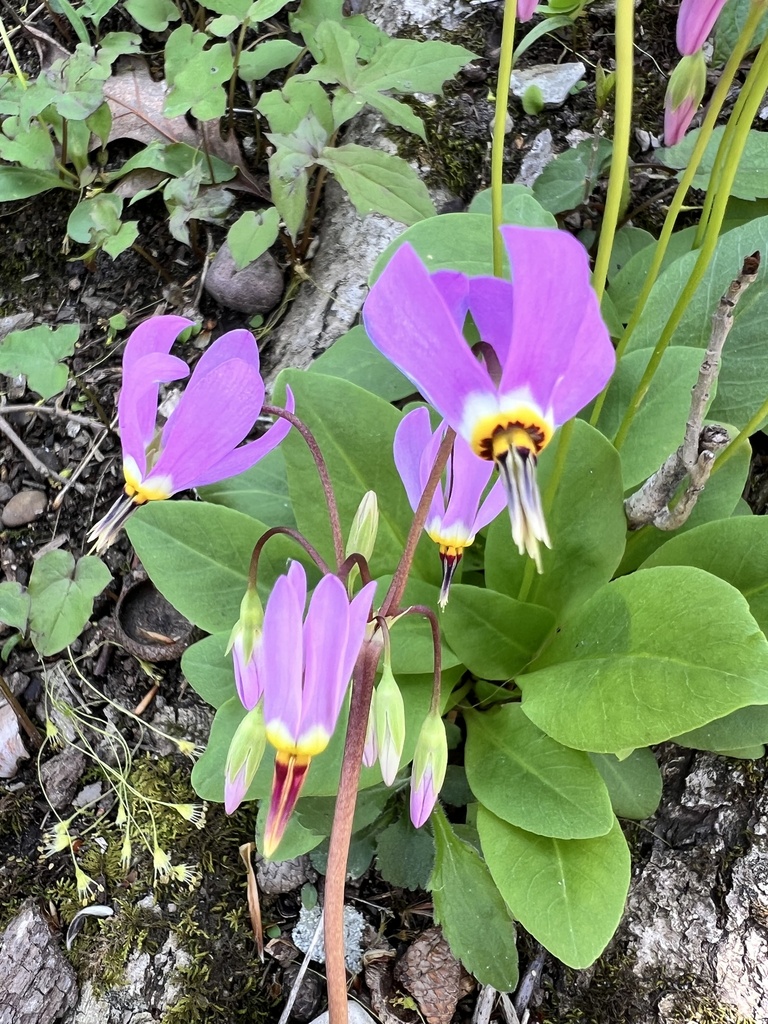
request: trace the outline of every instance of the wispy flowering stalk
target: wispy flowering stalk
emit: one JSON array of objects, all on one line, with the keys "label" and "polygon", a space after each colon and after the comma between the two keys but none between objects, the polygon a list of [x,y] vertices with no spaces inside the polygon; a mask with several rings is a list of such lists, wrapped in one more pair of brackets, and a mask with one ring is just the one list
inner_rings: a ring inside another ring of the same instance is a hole
[{"label": "wispy flowering stalk", "polygon": [[[157,427],[157,410],[160,385],[188,377],[189,369],[185,362],[169,353],[178,334],[193,323],[179,316],[161,316],[145,321],[129,337],[123,357],[123,379],[118,405],[118,417],[123,453],[125,494],[88,534],[99,552],[111,543],[134,508],[150,501],[165,499],[182,490],[210,484],[245,471],[276,447],[291,428],[285,420],[274,424],[262,437],[242,445],[264,405],[265,389],[259,370],[259,354],[254,337],[247,329],[228,332],[211,345],[201,357],[180,400],[162,428]],[[287,407],[293,408],[290,392]]]},{"label": "wispy flowering stalk", "polygon": [[[426,533],[438,546],[443,570],[439,605],[444,608],[448,599],[450,585],[465,549],[473,543],[477,532],[493,520],[506,505],[505,493],[500,481],[496,482],[487,497],[482,499],[493,472],[493,464],[477,456],[462,438],[456,437],[446,469],[444,483],[434,494],[425,526]],[[394,459],[412,508],[416,509],[426,485],[447,427],[444,423],[433,433],[428,410],[422,406],[407,414],[399,425],[394,438]]]},{"label": "wispy flowering stalk", "polygon": [[[439,271],[431,275],[410,245],[401,245],[373,286],[363,309],[366,329],[375,346],[407,376],[477,456],[496,466],[505,489],[514,540],[521,553],[528,552],[541,571],[540,544],[549,545],[535,474],[536,460],[559,426],[571,418],[601,390],[612,374],[616,358],[592,288],[586,251],[576,239],[561,230],[509,227],[500,229],[512,266],[513,282],[487,276],[468,277],[456,271]],[[470,349],[461,331],[469,311],[482,338],[477,355]]]},{"label": "wispy flowering stalk", "polygon": [[265,611],[260,659],[264,682],[264,717],[267,740],[277,749],[272,793],[265,831],[263,852],[270,857],[277,847],[304,782],[311,760],[327,747],[336,725],[355,663],[363,643],[376,585],[370,582],[350,601],[344,584],[337,576],[325,575],[312,594],[306,614],[307,586],[306,573],[300,563],[292,562],[287,574],[278,579],[269,597]]}]

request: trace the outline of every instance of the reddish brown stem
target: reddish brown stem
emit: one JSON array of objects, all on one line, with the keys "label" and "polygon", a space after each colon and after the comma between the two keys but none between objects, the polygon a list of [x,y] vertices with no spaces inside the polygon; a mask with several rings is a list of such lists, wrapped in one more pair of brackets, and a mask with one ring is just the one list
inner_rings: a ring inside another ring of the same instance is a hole
[{"label": "reddish brown stem", "polygon": [[266,542],[272,537],[280,535],[287,536],[296,541],[307,553],[324,575],[329,574],[331,570],[316,550],[301,533],[291,528],[285,527],[273,527],[266,531],[259,539],[253,550],[249,570],[249,587],[256,588],[257,582],[259,561]]},{"label": "reddish brown stem", "polygon": [[455,430],[448,428],[439,448],[433,467],[415,513],[406,542],[405,548],[381,607],[381,615],[388,616],[393,614],[400,605],[416,549],[429,512],[431,502],[450,455],[455,437]]},{"label": "reddish brown stem", "polygon": [[326,500],[333,539],[335,560],[337,569],[341,566],[344,560],[344,545],[338,509],[327,466],[318,444],[312,432],[306,424],[294,414],[283,408],[270,405],[263,405],[262,414],[275,416],[285,419],[295,427],[306,442],[316,466],[322,485]]},{"label": "reddish brown stem", "polygon": [[355,670],[344,754],[329,846],[324,905],[324,935],[326,955],[326,971],[330,1020],[335,1024],[348,1024],[348,1018],[343,919],[346,870],[369,712],[377,665],[382,647],[374,641],[367,641],[363,646]]}]

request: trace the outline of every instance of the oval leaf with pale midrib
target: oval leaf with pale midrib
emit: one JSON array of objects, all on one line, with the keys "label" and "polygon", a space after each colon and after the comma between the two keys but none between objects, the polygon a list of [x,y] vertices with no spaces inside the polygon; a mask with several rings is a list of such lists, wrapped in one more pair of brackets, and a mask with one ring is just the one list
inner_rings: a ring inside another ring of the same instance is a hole
[{"label": "oval leaf with pale midrib", "polygon": [[595,961],[610,940],[621,918],[630,880],[630,858],[628,849],[617,820],[608,835],[592,839],[566,840],[537,836],[502,821],[485,808],[479,807],[477,823],[484,856],[496,885],[517,920],[552,953],[571,968],[586,968]]},{"label": "oval leaf with pale midrib", "polygon": [[534,723],[564,745],[602,753],[618,752],[663,741],[752,704],[768,704],[768,642],[749,611],[746,600],[735,588],[698,568],[673,566],[639,571],[603,587],[564,626],[527,675],[517,678],[523,693],[523,710]]},{"label": "oval leaf with pale midrib", "polygon": [[606,786],[586,753],[564,747],[549,737],[525,717],[519,704],[512,704],[486,712],[466,711],[464,716],[467,727],[465,762],[468,782],[476,798],[498,817],[536,834],[567,839],[590,838],[606,834],[613,827],[614,817]]}]

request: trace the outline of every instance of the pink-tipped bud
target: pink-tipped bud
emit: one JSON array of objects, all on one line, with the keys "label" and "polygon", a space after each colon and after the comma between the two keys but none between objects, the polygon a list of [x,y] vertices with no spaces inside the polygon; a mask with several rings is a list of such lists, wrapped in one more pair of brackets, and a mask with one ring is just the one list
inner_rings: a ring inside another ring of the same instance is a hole
[{"label": "pink-tipped bud", "polygon": [[706,64],[702,50],[691,55],[683,57],[671,75],[667,89],[665,101],[664,140],[666,146],[675,145],[682,139],[703,98],[706,87]]},{"label": "pink-tipped bud", "polygon": [[517,16],[520,22],[525,22],[531,19],[538,5],[538,0],[518,0],[517,11]]},{"label": "pink-tipped bud", "polygon": [[388,659],[384,666],[382,677],[376,689],[374,710],[375,726],[375,736],[380,768],[384,782],[388,787],[393,784],[398,772],[405,740],[405,709],[402,695],[392,672]]},{"label": "pink-tipped bud", "polygon": [[702,48],[712,30],[719,15],[727,0],[682,0],[678,15],[676,36],[677,46],[680,53],[685,56],[691,56]]},{"label": "pink-tipped bud", "polygon": [[260,700],[256,707],[247,713],[235,732],[229,748],[225,770],[225,810],[227,814],[232,814],[244,799],[259,766],[266,746],[266,734],[264,722],[263,704]]},{"label": "pink-tipped bud", "polygon": [[249,710],[254,708],[262,697],[263,687],[258,670],[258,655],[261,644],[262,628],[264,617],[263,605],[255,587],[249,586],[241,603],[240,616],[231,633],[227,650],[232,652],[237,693],[244,707]]},{"label": "pink-tipped bud", "polygon": [[376,742],[375,727],[375,711],[376,695],[375,691],[372,695],[362,760],[364,765],[369,768],[374,766],[378,757],[378,751]]},{"label": "pink-tipped bud", "polygon": [[410,809],[410,814],[413,825],[417,828],[421,827],[431,814],[444,780],[447,767],[448,749],[445,727],[438,713],[430,712],[424,721],[418,738],[412,767]]}]

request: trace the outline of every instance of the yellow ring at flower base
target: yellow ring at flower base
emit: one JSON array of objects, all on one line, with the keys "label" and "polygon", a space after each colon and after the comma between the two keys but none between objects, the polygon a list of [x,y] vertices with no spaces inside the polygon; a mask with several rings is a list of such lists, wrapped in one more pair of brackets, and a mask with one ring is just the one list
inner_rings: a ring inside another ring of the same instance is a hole
[{"label": "yellow ring at flower base", "polygon": [[497,461],[501,455],[513,448],[526,449],[535,455],[539,454],[552,438],[555,428],[539,413],[530,407],[520,406],[506,411],[485,415],[478,419],[472,430],[471,447],[476,454],[487,461]]},{"label": "yellow ring at flower base", "polygon": [[125,481],[125,493],[136,505],[142,505],[150,501],[168,499],[173,493],[170,478],[166,477],[159,477],[149,485],[141,480],[141,476],[135,463],[130,457],[125,457],[123,470]]}]

